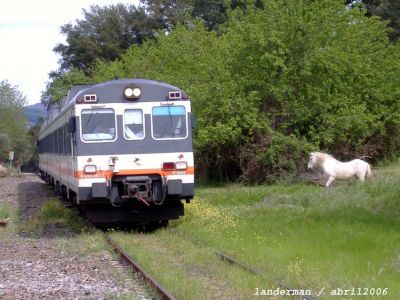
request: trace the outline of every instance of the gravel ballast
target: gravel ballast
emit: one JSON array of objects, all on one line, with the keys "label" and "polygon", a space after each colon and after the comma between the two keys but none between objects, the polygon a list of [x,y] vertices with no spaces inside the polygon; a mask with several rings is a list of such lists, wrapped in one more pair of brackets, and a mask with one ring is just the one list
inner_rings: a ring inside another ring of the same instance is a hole
[{"label": "gravel ballast", "polygon": [[81,253],[71,248],[75,245],[68,228],[61,226],[51,226],[51,235],[43,231],[39,234],[29,234],[18,228],[24,228],[23,224],[31,221],[45,202],[54,197],[53,193],[36,175],[22,174],[24,175],[0,178],[0,206],[5,205],[17,208],[19,212],[18,220],[9,219],[6,226],[0,226],[0,299],[119,299],[151,299],[145,287],[139,279],[130,273],[106,250]]}]

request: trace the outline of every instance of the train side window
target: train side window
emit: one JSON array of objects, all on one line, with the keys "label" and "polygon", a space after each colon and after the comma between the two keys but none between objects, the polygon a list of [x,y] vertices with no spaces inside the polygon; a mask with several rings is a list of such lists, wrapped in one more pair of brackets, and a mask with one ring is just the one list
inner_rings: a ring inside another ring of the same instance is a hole
[{"label": "train side window", "polygon": [[62,156],[64,152],[63,135],[63,129],[61,126],[58,130],[59,146],[59,150],[58,154],[61,156]]},{"label": "train side window", "polygon": [[57,154],[58,152],[58,138],[57,131],[54,131],[52,135],[53,143],[53,147],[52,152],[53,154]]},{"label": "train side window", "polygon": [[64,147],[65,155],[67,156],[71,154],[70,151],[71,148],[69,127],[68,124],[65,124],[64,127]]},{"label": "train side window", "polygon": [[63,155],[66,156],[67,154],[67,142],[66,144],[67,139],[66,132],[66,128],[65,124],[60,128],[62,128],[63,138]]},{"label": "train side window", "polygon": [[128,109],[124,111],[123,123],[124,121],[124,138],[130,140],[139,140],[144,139],[145,135],[144,130],[144,124],[143,111],[140,109]]},{"label": "train side window", "polygon": [[184,106],[158,106],[152,108],[152,131],[154,139],[183,139],[187,137],[187,125],[186,110]]},{"label": "train side window", "polygon": [[47,153],[48,155],[49,151],[49,136],[48,134],[45,138],[45,153]]},{"label": "train side window", "polygon": [[55,133],[54,131],[51,135],[51,148],[50,153],[54,154],[55,152]]},{"label": "train side window", "polygon": [[103,108],[91,109],[86,109],[82,110],[81,117],[82,139],[89,142],[94,141],[111,141],[116,139],[116,127],[115,114],[113,109]]}]

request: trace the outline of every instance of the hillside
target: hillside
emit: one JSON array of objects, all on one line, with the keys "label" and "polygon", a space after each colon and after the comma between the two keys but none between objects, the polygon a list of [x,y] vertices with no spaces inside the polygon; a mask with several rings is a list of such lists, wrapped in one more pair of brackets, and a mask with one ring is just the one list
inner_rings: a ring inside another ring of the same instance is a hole
[{"label": "hillside", "polygon": [[26,106],[24,108],[24,113],[28,121],[28,123],[32,124],[32,125],[37,123],[41,117],[42,118],[45,119],[47,115],[47,110],[45,106],[41,103],[37,103],[32,105]]}]

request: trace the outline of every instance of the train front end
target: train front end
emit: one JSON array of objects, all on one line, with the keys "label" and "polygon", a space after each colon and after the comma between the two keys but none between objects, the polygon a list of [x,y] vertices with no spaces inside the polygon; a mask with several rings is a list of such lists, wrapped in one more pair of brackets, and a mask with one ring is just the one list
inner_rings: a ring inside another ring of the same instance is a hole
[{"label": "train front end", "polygon": [[88,217],[97,223],[120,222],[141,222],[164,221],[175,219],[184,214],[183,201],[190,202],[194,194],[194,162],[192,144],[192,130],[194,123],[189,97],[181,90],[168,84],[147,80],[117,80],[91,86],[75,96],[74,116],[70,120],[70,129],[73,133],[73,144],[75,160],[74,169],[77,200],[80,207],[84,209]]}]

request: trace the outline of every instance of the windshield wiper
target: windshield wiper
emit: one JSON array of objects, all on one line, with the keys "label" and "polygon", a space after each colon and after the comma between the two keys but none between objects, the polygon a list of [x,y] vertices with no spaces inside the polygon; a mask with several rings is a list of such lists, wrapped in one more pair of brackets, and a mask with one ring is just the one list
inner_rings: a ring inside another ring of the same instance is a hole
[{"label": "windshield wiper", "polygon": [[92,109],[89,117],[85,125],[84,129],[86,129],[87,126],[89,122],[90,121],[94,111],[95,107],[92,107]]}]

